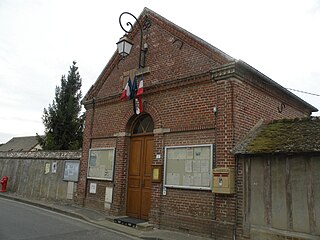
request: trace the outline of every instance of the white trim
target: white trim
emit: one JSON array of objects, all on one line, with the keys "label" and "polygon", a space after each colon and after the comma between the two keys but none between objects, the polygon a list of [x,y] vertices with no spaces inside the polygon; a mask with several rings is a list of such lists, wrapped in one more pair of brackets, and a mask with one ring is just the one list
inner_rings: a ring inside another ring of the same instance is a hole
[{"label": "white trim", "polygon": [[171,132],[170,128],[156,128],[158,129],[154,129],[153,132],[155,134],[160,134],[167,133]]},{"label": "white trim", "polygon": [[128,132],[117,132],[119,133],[114,133],[113,136],[116,137],[121,137],[130,136],[132,135]]}]

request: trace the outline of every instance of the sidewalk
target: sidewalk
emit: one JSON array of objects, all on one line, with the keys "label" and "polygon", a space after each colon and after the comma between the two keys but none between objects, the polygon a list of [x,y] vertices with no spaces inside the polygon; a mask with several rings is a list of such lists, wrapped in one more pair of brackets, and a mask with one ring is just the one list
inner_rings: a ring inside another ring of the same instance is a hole
[{"label": "sidewalk", "polygon": [[166,230],[155,229],[147,223],[137,224],[136,228],[129,227],[114,223],[114,218],[108,216],[91,209],[80,207],[82,206],[54,203],[56,202],[45,202],[43,201],[26,199],[22,197],[9,192],[0,193],[0,197],[22,202],[47,209],[53,211],[84,220],[89,222],[115,231],[124,233],[129,235],[143,239],[150,240],[208,240],[211,238],[208,238],[192,235],[185,233]]}]

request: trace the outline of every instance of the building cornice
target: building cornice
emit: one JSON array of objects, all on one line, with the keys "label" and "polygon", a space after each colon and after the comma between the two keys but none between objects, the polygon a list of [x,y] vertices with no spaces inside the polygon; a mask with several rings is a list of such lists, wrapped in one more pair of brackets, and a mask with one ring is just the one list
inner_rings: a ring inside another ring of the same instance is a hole
[{"label": "building cornice", "polygon": [[[195,85],[203,83],[212,82],[212,80],[210,77],[209,72],[199,74],[172,80],[161,82],[144,87],[144,93],[145,97],[146,95],[154,93],[160,91],[168,90],[181,87]],[[109,104],[117,102],[120,102],[120,97],[121,93],[115,93],[106,97],[91,99],[82,102],[87,110],[93,107],[93,103],[97,104],[95,105]]]},{"label": "building cornice", "polygon": [[307,108],[310,113],[314,112],[319,110],[317,109],[294,94],[262,73],[257,70],[251,66],[241,60],[237,60],[230,63],[219,66],[214,68],[210,71],[211,77],[214,81],[227,80],[234,77],[251,85],[273,96],[276,92],[282,101],[290,99],[300,103],[306,108]]},{"label": "building cornice", "polygon": [[222,80],[226,79],[230,77],[234,77],[236,74],[236,67],[235,62],[233,62],[223,65],[221,65],[217,67],[214,68],[210,71],[211,77],[214,81]]}]

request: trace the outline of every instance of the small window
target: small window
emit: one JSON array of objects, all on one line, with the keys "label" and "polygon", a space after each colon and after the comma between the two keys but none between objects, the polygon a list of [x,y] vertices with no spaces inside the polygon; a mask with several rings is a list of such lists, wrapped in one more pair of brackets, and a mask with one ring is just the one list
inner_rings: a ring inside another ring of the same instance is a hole
[{"label": "small window", "polygon": [[136,121],[133,127],[133,129],[132,133],[135,134],[140,134],[153,133],[154,125],[152,118],[148,115],[143,115]]}]

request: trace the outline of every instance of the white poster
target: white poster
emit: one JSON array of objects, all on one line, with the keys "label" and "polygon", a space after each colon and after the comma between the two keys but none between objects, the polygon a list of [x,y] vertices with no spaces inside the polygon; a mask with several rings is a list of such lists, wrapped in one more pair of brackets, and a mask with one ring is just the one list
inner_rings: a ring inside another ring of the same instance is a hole
[{"label": "white poster", "polygon": [[57,172],[57,162],[53,162],[52,165],[52,171],[50,172],[55,173]]},{"label": "white poster", "polygon": [[185,160],[185,172],[187,173],[191,173],[192,171],[192,165],[193,161],[191,160]]},{"label": "white poster", "polygon": [[50,171],[50,163],[46,163],[45,166],[45,174],[48,174]]},{"label": "white poster", "polygon": [[89,192],[93,194],[96,194],[96,188],[97,184],[95,183],[90,183],[90,188]]}]

